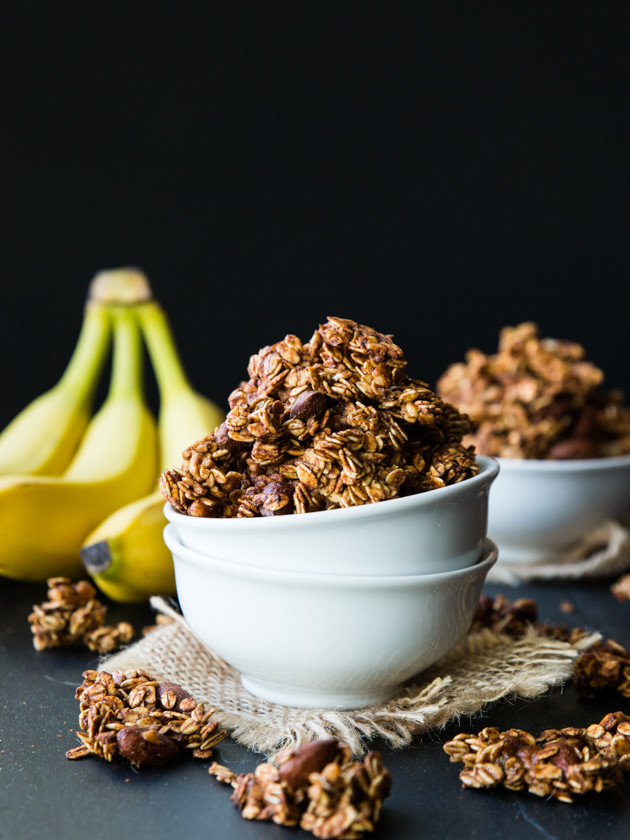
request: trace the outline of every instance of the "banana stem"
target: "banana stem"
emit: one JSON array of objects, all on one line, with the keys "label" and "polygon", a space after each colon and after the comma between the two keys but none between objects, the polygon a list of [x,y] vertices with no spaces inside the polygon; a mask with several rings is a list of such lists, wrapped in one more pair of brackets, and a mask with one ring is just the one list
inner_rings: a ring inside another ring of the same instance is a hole
[{"label": "banana stem", "polygon": [[148,303],[139,305],[136,309],[144,338],[148,348],[157,381],[161,399],[164,402],[172,398],[176,393],[192,389],[180,359],[166,314],[157,302],[153,301]]},{"label": "banana stem", "polygon": [[113,306],[111,310],[114,323],[114,344],[111,379],[107,400],[114,400],[120,397],[142,397],[144,392],[142,344],[139,330],[131,308],[122,306]]},{"label": "banana stem", "polygon": [[80,401],[86,402],[90,401],[96,388],[98,376],[103,366],[110,341],[110,322],[107,310],[101,306],[88,303],[86,308],[79,336],[68,365],[58,383],[57,387],[76,395]]}]

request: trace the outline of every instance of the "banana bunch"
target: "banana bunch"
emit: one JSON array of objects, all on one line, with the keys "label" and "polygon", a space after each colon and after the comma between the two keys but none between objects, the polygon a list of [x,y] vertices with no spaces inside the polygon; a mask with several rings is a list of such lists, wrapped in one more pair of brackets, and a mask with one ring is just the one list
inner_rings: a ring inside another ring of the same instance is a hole
[{"label": "banana bunch", "polygon": [[[161,469],[179,460],[183,449],[215,428],[225,417],[216,404],[192,390],[180,361],[166,315],[152,296],[148,281],[140,272],[122,269],[99,273],[92,282],[78,341],[67,368],[57,385],[25,407],[0,435],[0,575],[22,580],[43,581],[52,576],[78,577],[87,569],[104,593],[119,602],[143,601],[151,595],[175,593],[172,559],[162,540],[163,502],[156,485]],[[157,423],[144,396],[144,339],[158,383],[160,405]],[[109,348],[113,346],[109,390],[101,407],[92,415],[94,395]]]}]

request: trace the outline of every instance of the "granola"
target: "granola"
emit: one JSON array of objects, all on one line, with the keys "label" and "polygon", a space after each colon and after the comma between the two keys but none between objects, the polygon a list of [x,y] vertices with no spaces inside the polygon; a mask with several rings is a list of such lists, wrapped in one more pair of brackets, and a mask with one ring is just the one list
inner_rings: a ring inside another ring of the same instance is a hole
[{"label": "granola", "polygon": [[630,718],[620,712],[605,715],[601,722],[585,728],[572,727],[546,730],[537,737],[521,729],[512,729],[501,732],[496,727],[487,727],[477,734],[460,733],[443,745],[452,762],[465,764],[460,776],[464,788],[485,788],[499,786],[515,791],[527,790],[540,797],[551,797],[565,803],[573,802],[575,796],[604,790],[622,783],[622,770],[630,769]]},{"label": "granola", "polygon": [[602,388],[603,372],[586,359],[584,349],[577,343],[540,337],[537,324],[526,322],[514,327],[506,327],[501,331],[497,354],[487,355],[475,348],[467,351],[465,361],[451,365],[439,380],[437,386],[438,393],[469,415],[475,425],[474,432],[463,439],[465,443],[473,444],[480,453],[493,456],[533,459],[565,459],[603,457],[630,453],[630,409],[623,406],[623,394],[617,390],[607,392]]},{"label": "granola", "polygon": [[261,763],[253,772],[237,775],[224,766],[213,763],[208,771],[219,780],[233,786],[232,800],[240,809],[245,819],[268,820],[287,826],[299,826],[320,838],[339,838],[346,840],[363,837],[366,831],[373,831],[380,814],[383,800],[390,794],[391,776],[382,763],[379,753],[370,751],[362,761],[353,760],[350,749],[333,739],[308,743],[279,753],[273,763]]},{"label": "granola", "polygon": [[612,689],[618,691],[624,698],[630,698],[630,654],[623,646],[610,639],[595,643],[577,658],[575,672],[575,686],[578,694],[585,697],[591,695],[596,691]]},{"label": "granola", "polygon": [[228,417],[216,430],[184,451],[181,468],[165,470],[160,477],[161,494],[180,512],[195,516],[216,517],[274,516],[365,504],[422,492],[461,481],[479,472],[472,449],[461,444],[463,436],[472,429],[468,418],[435,394],[426,383],[407,377],[402,350],[387,336],[347,319],[329,317],[305,345],[293,334],[251,356],[248,369],[249,379],[230,394]]},{"label": "granola", "polygon": [[[489,629],[497,633],[503,633],[517,638],[522,636],[531,625],[541,634],[573,644],[588,634],[582,627],[569,628],[564,626],[538,622],[538,610],[536,602],[530,599],[521,599],[511,602],[500,593],[493,599],[486,595],[481,595],[469,632],[476,632],[483,629]],[[630,698],[630,652],[612,639],[606,639],[592,644],[578,656],[575,662],[574,684],[577,694],[583,697],[591,696],[596,691],[615,690],[626,698]]]},{"label": "granola", "polygon": [[128,622],[121,622],[114,626],[105,625],[107,609],[95,596],[97,590],[86,580],[74,583],[67,577],[56,577],[48,579],[47,601],[35,606],[28,618],[33,636],[33,644],[36,650],[41,651],[47,649],[84,643],[90,650],[101,653],[108,653],[118,650],[120,646],[129,642],[135,634],[134,628]]},{"label": "granola", "polygon": [[500,592],[494,599],[487,595],[482,594],[473,618],[469,632],[474,632],[487,628],[495,632],[517,637],[523,635],[529,626],[537,621],[538,611],[536,602],[531,599],[524,598],[511,602]]},{"label": "granola", "polygon": [[84,681],[77,689],[75,696],[80,702],[79,722],[81,729],[76,733],[82,745],[65,752],[68,759],[76,759],[92,754],[111,762],[116,756],[125,759],[135,765],[161,765],[175,760],[184,749],[190,752],[194,758],[208,759],[212,754],[212,749],[227,735],[212,718],[215,709],[198,702],[179,685],[169,682],[161,682],[139,669],[124,673],[89,670],[83,673]]}]

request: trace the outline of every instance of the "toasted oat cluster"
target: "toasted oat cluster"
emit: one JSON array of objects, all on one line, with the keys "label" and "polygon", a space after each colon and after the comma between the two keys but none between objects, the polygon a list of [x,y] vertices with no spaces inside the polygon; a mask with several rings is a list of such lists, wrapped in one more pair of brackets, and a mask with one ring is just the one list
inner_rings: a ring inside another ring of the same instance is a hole
[{"label": "toasted oat cluster", "polygon": [[529,321],[514,327],[506,327],[501,331],[498,352],[489,356],[476,349],[468,350],[465,361],[451,365],[437,383],[438,394],[468,414],[475,425],[474,433],[464,439],[464,443],[472,443],[481,454],[504,457],[534,459],[566,459],[604,457],[630,453],[630,409],[623,406],[623,395],[618,391],[606,391],[602,388],[603,372],[585,358],[585,350],[577,343],[540,337],[537,326]]},{"label": "toasted oat cluster", "polygon": [[254,820],[270,820],[280,825],[298,826],[320,838],[340,838],[346,840],[364,837],[366,831],[373,831],[379,818],[383,801],[389,794],[391,786],[391,775],[383,765],[379,753],[370,751],[362,761],[353,760],[350,749],[333,739],[308,743],[279,753],[274,763],[262,763],[252,772],[238,776],[224,766],[214,763],[208,771],[219,780],[233,786],[232,801],[239,807],[244,818]]},{"label": "toasted oat cluster", "polygon": [[36,650],[41,651],[46,649],[73,645],[81,643],[86,645],[89,649],[101,653],[108,653],[118,650],[120,646],[128,643],[134,636],[135,630],[128,622],[121,622],[111,626],[105,624],[107,609],[96,597],[96,589],[87,581],[79,581],[75,583],[64,577],[48,578],[47,600],[38,605],[33,605],[33,611],[28,617],[33,635],[33,644]]},{"label": "toasted oat cluster", "polygon": [[630,698],[630,653],[622,646],[613,640],[607,639],[596,643],[578,657],[575,670],[575,685],[577,693],[581,696],[591,696],[595,691],[610,690],[617,690],[624,698]]},{"label": "toasted oat cluster", "polygon": [[526,790],[541,797],[551,797],[570,804],[576,795],[601,791],[622,783],[622,770],[630,770],[630,718],[620,712],[607,714],[601,722],[583,729],[575,727],[545,730],[538,738],[518,728],[501,732],[494,727],[486,727],[477,735],[460,733],[443,746],[451,761],[463,763],[464,768],[459,775],[464,788],[483,788],[501,786],[514,791]]},{"label": "toasted oat cluster", "polygon": [[349,320],[330,317],[305,345],[294,334],[252,356],[248,370],[250,378],[230,395],[227,419],[215,431],[183,452],[182,468],[166,470],[160,477],[161,493],[179,511],[194,516],[217,517],[270,516],[352,506],[418,493],[464,480],[478,471],[472,450],[462,445],[462,438],[471,428],[468,418],[437,396],[424,382],[407,377],[403,352],[389,337]]},{"label": "toasted oat cluster", "polygon": [[127,760],[134,765],[162,765],[175,760],[182,750],[189,750],[193,757],[208,759],[213,749],[226,735],[212,719],[214,709],[198,702],[179,685],[169,682],[160,682],[140,669],[125,673],[88,670],[83,674],[85,681],[76,689],[76,698],[80,703],[79,723],[82,729],[76,733],[82,745],[67,751],[66,757],[73,760],[92,754],[111,762],[115,757]]}]

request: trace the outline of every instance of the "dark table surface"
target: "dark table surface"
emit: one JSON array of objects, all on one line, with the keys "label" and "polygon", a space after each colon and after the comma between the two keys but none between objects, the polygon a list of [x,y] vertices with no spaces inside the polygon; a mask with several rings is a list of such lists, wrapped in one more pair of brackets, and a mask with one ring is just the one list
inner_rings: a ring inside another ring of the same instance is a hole
[{"label": "dark table surface", "polygon": [[[78,743],[73,730],[78,727],[78,704],[73,695],[84,669],[98,667],[97,657],[84,648],[35,652],[27,619],[32,604],[45,600],[45,586],[1,580],[0,590],[0,837],[15,840],[22,838],[103,838],[132,837],[162,840],[208,838],[286,838],[312,835],[267,823],[251,823],[243,820],[229,800],[231,789],[208,776],[208,762],[183,761],[173,766],[135,770],[126,764],[108,764],[94,757],[70,762],[64,752]],[[569,805],[500,789],[481,791],[462,790],[458,776],[460,765],[451,764],[441,745],[459,731],[477,731],[487,725],[524,728],[537,734],[545,728],[596,723],[608,712],[620,710],[630,714],[630,702],[612,691],[587,700],[578,698],[570,684],[533,701],[514,698],[491,705],[472,720],[466,719],[420,737],[411,747],[395,751],[375,742],[393,776],[393,788],[374,836],[386,838],[490,838],[494,837],[597,838],[624,836],[630,816],[630,782],[601,794],[588,795]],[[501,590],[509,599],[526,596],[537,600],[540,620],[596,630],[630,648],[630,605],[616,602],[609,591],[610,580],[528,585],[513,589],[487,585],[485,591],[492,596]],[[215,758],[238,773],[251,770],[264,759],[226,738],[215,751]],[[130,620],[137,627],[154,622],[150,607],[109,604],[108,621]],[[565,599],[576,605],[574,614],[562,614],[559,605]]]}]

